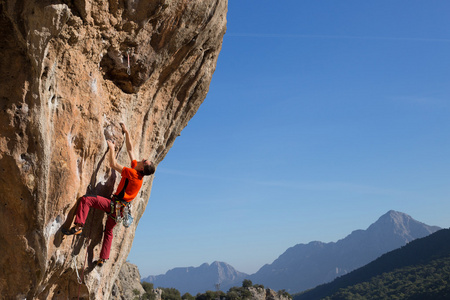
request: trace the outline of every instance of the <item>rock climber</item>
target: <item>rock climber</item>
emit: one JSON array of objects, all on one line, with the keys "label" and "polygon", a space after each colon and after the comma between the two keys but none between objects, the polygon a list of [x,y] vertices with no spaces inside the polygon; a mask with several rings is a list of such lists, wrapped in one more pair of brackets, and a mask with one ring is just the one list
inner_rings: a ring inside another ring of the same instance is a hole
[{"label": "rock climber", "polygon": [[121,165],[116,161],[115,154],[114,143],[108,139],[110,167],[121,174],[121,179],[116,192],[111,199],[96,195],[85,195],[81,197],[78,205],[74,224],[76,225],[68,230],[63,228],[62,231],[64,235],[77,235],[82,233],[84,224],[91,207],[102,210],[108,214],[103,236],[103,242],[100,257],[96,262],[96,266],[102,266],[109,257],[113,236],[113,229],[116,224],[117,213],[122,214],[124,206],[128,205],[137,195],[142,185],[144,176],[151,175],[155,173],[155,167],[152,161],[144,159],[140,161],[135,160],[133,152],[133,148],[128,131],[124,123],[120,123],[122,130],[125,135],[127,152],[131,161],[131,168],[125,167]]}]

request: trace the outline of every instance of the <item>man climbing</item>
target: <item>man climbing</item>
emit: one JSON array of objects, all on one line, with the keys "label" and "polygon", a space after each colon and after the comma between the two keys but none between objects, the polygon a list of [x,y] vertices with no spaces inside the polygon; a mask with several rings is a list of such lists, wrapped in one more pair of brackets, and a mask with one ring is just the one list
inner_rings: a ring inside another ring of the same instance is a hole
[{"label": "man climbing", "polygon": [[133,148],[128,131],[124,124],[120,123],[122,130],[125,135],[127,152],[131,161],[131,168],[125,167],[116,162],[115,154],[114,143],[108,140],[110,167],[121,174],[121,180],[116,192],[111,199],[96,195],[86,195],[80,198],[76,213],[75,222],[75,226],[68,230],[62,229],[63,234],[68,235],[77,235],[81,233],[88,214],[91,207],[105,211],[108,215],[103,236],[103,243],[99,260],[95,263],[101,267],[109,257],[113,236],[113,229],[116,224],[117,213],[122,214],[123,208],[131,202],[137,195],[142,185],[144,176],[151,175],[155,172],[155,167],[153,163],[145,159],[141,161],[136,161],[133,152]]}]

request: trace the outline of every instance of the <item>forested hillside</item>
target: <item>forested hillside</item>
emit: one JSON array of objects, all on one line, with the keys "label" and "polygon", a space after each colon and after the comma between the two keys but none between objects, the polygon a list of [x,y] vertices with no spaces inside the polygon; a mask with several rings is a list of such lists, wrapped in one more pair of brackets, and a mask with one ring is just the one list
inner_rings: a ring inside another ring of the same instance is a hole
[{"label": "forested hillside", "polygon": [[331,282],[294,296],[294,300],[333,299],[450,299],[450,229],[444,229],[424,238],[416,240],[399,249],[387,253],[371,263]]}]

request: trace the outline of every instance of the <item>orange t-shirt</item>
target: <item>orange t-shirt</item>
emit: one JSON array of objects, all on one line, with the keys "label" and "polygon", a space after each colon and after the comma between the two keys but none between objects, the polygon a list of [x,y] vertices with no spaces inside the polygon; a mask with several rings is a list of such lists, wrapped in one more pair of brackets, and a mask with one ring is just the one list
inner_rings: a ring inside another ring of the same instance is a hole
[{"label": "orange t-shirt", "polygon": [[135,168],[137,164],[137,160],[133,160],[131,164],[131,168],[124,167],[121,173],[122,178],[115,194],[118,198],[122,199],[127,202],[132,201],[138,194],[143,182],[143,178]]}]

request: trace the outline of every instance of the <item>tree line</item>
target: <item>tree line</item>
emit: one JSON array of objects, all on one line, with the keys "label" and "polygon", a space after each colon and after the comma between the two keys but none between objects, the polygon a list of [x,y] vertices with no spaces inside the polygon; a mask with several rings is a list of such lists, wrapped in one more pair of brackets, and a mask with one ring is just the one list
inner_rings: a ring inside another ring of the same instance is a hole
[{"label": "tree line", "polygon": [[356,299],[408,299],[413,300],[428,299],[439,300],[450,299],[450,258],[436,259],[429,264],[423,265],[412,266],[400,269],[374,277],[371,280],[341,289],[332,295],[324,298],[325,300]]},{"label": "tree line", "polygon": [[[256,284],[254,285],[251,280],[244,280],[241,287],[231,287],[227,293],[219,290],[217,291],[207,291],[204,293],[199,293],[195,296],[191,295],[190,293],[186,293],[182,295],[177,289],[173,288],[164,288],[158,287],[162,292],[161,299],[164,300],[218,300],[216,299],[225,300],[243,300],[250,299],[252,295],[249,289],[251,287],[258,289],[264,290],[265,289],[263,285]],[[136,296],[134,300],[156,300],[156,295],[154,291],[154,284],[146,282],[142,282],[142,286],[145,291],[144,294],[139,296],[139,291],[135,290],[134,292]],[[283,296],[289,299],[292,299],[292,297],[289,293],[284,290],[277,291],[278,295]]]}]

